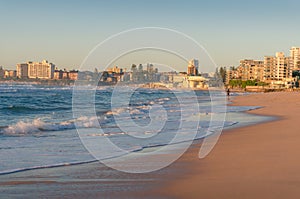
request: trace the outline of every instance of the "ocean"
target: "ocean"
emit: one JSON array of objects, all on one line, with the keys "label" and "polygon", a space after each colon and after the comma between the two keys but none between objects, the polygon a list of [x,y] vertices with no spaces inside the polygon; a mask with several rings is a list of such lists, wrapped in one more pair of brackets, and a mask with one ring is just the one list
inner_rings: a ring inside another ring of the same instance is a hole
[{"label": "ocean", "polygon": [[[193,113],[195,98],[188,95],[181,91],[157,90],[142,88],[135,91],[127,105],[121,104],[113,107],[111,101],[114,89],[113,87],[98,87],[95,92],[95,114],[90,115],[77,113],[72,108],[73,101],[73,86],[63,87],[54,86],[34,85],[0,84],[0,91],[0,175],[22,171],[92,162],[102,158],[112,158],[123,155],[120,151],[111,152],[104,144],[101,149],[104,155],[99,158],[92,155],[81,140],[83,135],[90,140],[95,139],[108,139],[119,147],[128,152],[148,150],[155,147],[168,145],[174,136],[174,129],[179,128],[182,117],[180,110],[183,105],[188,112]],[[267,118],[245,114],[244,111],[260,107],[250,107],[228,106],[216,98],[213,110],[211,104],[211,97],[209,91],[195,91],[196,100],[199,105],[199,113],[192,115],[194,122],[198,122],[198,129],[193,139],[200,139],[207,136],[207,130],[210,124],[211,115],[224,114],[223,110],[227,111],[224,123],[224,128],[230,128],[259,122]],[[178,143],[191,140],[189,133],[195,127],[191,124],[191,129],[187,126],[183,132],[179,132],[179,138]],[[132,122],[136,125],[146,128],[149,123],[152,127],[140,134],[136,129]],[[220,130],[220,121],[216,123],[215,130]],[[151,111],[154,111],[155,118],[151,118]],[[179,94],[184,102],[177,99]],[[160,121],[166,120],[163,126]],[[82,88],[83,92],[89,88]],[[83,106],[83,112],[87,108]],[[177,145],[177,141],[171,144]],[[237,93],[233,95],[244,95]],[[151,129],[158,132],[152,132]]]}]

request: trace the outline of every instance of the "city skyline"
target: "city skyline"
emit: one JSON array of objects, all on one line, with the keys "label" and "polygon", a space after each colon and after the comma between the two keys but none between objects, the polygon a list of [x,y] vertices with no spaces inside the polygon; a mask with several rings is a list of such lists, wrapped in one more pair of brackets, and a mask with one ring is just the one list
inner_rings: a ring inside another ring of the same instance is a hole
[{"label": "city skyline", "polygon": [[[110,36],[119,32],[137,27],[154,26],[175,29],[192,37],[206,49],[218,66],[238,65],[239,60],[246,58],[253,59],[260,59],[275,52],[283,52],[287,55],[291,46],[300,46],[300,39],[298,35],[300,28],[296,26],[299,16],[297,8],[300,3],[293,0],[283,2],[261,1],[242,2],[238,1],[212,1],[208,2],[200,1],[179,2],[167,1],[162,2],[156,1],[147,2],[131,1],[125,3],[121,1],[99,2],[86,3],[78,1],[67,1],[63,2],[55,1],[49,2],[29,1],[25,2],[19,1],[0,1],[1,39],[0,53],[1,57],[1,65],[9,69],[15,68],[15,64],[30,60],[41,60],[46,58],[58,64],[62,68],[77,69],[93,47]],[[121,66],[136,62],[124,59]],[[178,68],[183,70],[187,66],[181,64]],[[199,65],[201,69],[201,59]]]}]

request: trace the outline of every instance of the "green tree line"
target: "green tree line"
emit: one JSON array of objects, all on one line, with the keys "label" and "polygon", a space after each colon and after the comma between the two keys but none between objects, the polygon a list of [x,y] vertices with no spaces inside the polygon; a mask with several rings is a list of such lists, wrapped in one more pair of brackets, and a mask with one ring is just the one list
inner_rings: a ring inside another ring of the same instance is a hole
[{"label": "green tree line", "polygon": [[229,82],[229,86],[232,87],[246,88],[246,86],[265,86],[269,84],[263,82],[259,82],[256,80],[249,80],[243,81],[239,79],[234,79],[236,80],[230,80]]}]

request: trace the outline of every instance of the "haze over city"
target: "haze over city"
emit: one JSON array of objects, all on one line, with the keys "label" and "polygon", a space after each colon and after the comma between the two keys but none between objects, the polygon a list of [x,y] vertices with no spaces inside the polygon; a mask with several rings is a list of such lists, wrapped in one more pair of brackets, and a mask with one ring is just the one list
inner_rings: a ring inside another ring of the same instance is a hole
[{"label": "haze over city", "polygon": [[[247,58],[256,59],[262,59],[264,55],[274,55],[274,52],[282,51],[287,54],[290,47],[300,45],[299,33],[300,29],[298,25],[299,14],[298,9],[300,2],[295,0],[281,1],[172,1],[152,1],[148,2],[134,1],[93,1],[89,2],[75,1],[18,1],[0,1],[0,19],[1,23],[0,42],[1,65],[9,69],[14,69],[17,63],[47,59],[60,67],[69,69],[78,68],[93,47],[113,34],[132,28],[153,26],[174,29],[192,37],[206,49],[218,66],[238,65],[239,60]],[[121,65],[130,66],[134,61],[124,59]],[[184,71],[187,65],[172,63]]]}]

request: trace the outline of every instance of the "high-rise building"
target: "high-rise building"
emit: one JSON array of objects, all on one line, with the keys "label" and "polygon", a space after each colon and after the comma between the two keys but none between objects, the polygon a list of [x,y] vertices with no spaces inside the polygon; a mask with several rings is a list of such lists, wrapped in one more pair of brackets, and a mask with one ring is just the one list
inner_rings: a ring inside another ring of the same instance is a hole
[{"label": "high-rise building", "polygon": [[41,61],[43,62],[28,62],[28,77],[31,78],[47,79],[51,79],[54,77],[54,73],[55,65],[51,63],[50,63],[46,60]]},{"label": "high-rise building", "polygon": [[287,80],[292,78],[293,62],[291,57],[285,57],[284,53],[282,52],[277,52],[275,57],[273,56],[265,56],[264,61],[264,77],[265,81],[270,81],[274,80],[279,81],[287,81]]},{"label": "high-rise building", "polygon": [[28,64],[26,63],[19,63],[21,64],[17,64],[17,77],[20,78],[28,78]]},{"label": "high-rise building", "polygon": [[147,72],[149,73],[153,73],[154,72],[154,68],[153,64],[149,64],[148,62],[147,67]]},{"label": "high-rise building", "polygon": [[195,59],[192,59],[188,64],[187,75],[198,75],[199,69],[199,61]]},{"label": "high-rise building", "polygon": [[299,70],[300,68],[300,47],[292,47],[290,50],[290,56],[292,60],[293,64],[293,69],[295,70]]},{"label": "high-rise building", "polygon": [[143,65],[141,64],[139,64],[138,68],[139,72],[142,72],[143,70]]},{"label": "high-rise building", "polygon": [[146,80],[150,81],[154,81],[157,80],[157,75],[153,64],[148,63],[147,65],[146,76]]}]

